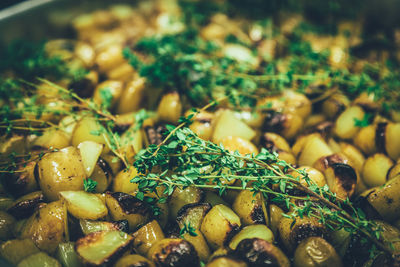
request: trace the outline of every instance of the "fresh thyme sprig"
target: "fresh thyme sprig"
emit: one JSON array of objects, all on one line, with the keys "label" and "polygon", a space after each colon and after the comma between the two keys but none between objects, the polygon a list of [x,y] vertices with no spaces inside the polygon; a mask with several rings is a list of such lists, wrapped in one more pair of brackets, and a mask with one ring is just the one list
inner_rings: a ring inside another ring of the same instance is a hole
[{"label": "fresh thyme sprig", "polygon": [[[393,252],[388,245],[380,241],[380,229],[373,221],[368,220],[362,210],[355,208],[348,199],[340,199],[325,186],[321,188],[312,182],[304,171],[298,171],[300,176],[296,178],[285,173],[289,170],[295,170],[292,166],[279,159],[276,153],[271,153],[264,149],[257,155],[241,155],[237,152],[231,153],[222,146],[200,139],[187,127],[182,126],[178,128],[169,127],[169,134],[159,146],[151,145],[137,155],[137,159],[134,165],[141,174],[130,181],[139,184],[139,189],[143,194],[155,192],[159,186],[165,187],[164,194],[171,195],[175,188],[184,188],[191,186],[211,190],[216,190],[222,195],[228,190],[249,190],[255,193],[262,193],[268,201],[284,205],[293,212],[285,214],[294,220],[298,217],[308,216],[316,218],[328,228],[334,230],[344,229],[352,234],[359,234],[380,250],[391,254]],[[300,206],[295,205],[291,200],[300,199],[304,204]],[[159,171],[155,173],[151,172],[156,165]],[[240,185],[230,183],[235,180],[240,181]],[[307,186],[301,183],[301,178],[307,182]],[[298,190],[303,193],[294,193]]]}]

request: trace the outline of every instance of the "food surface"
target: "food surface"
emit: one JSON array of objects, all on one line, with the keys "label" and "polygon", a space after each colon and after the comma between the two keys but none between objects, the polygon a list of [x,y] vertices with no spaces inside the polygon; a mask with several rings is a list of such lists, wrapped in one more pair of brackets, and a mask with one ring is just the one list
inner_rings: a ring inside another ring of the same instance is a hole
[{"label": "food surface", "polygon": [[313,1],[271,1],[268,9],[263,1],[218,1],[138,1],[131,5],[117,4],[77,16],[70,22],[71,35],[41,42],[17,40],[0,50],[0,175],[0,257],[17,266],[92,266],[229,267],[276,266],[400,266],[400,29],[387,27],[371,30],[366,11],[357,10],[360,1],[337,1],[329,10]]}]

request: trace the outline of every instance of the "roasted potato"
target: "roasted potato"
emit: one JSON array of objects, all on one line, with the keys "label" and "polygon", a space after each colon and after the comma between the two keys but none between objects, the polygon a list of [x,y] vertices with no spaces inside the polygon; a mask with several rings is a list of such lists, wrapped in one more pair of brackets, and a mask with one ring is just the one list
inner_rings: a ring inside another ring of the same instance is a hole
[{"label": "roasted potato", "polygon": [[71,242],[66,242],[64,243],[60,243],[58,246],[56,253],[56,257],[59,262],[65,267],[82,267],[83,265],[78,256],[75,250],[75,244]]},{"label": "roasted potato", "polygon": [[148,222],[151,216],[151,210],[147,203],[144,202],[131,195],[119,192],[112,193],[106,193],[106,204],[109,211],[110,215],[113,220],[128,220],[130,232],[138,228],[138,226],[143,225]]},{"label": "roasted potato", "polygon": [[327,231],[326,227],[315,218],[314,217],[310,217],[296,218],[295,222],[290,218],[285,217],[281,219],[279,226],[279,235],[281,240],[285,246],[287,250],[293,252],[300,243],[300,242],[309,237],[317,236],[321,237],[325,237],[327,235]]},{"label": "roasted potato", "polygon": [[48,267],[52,266],[57,267],[61,267],[61,265],[57,260],[43,252],[38,252],[40,253],[33,254],[27,257],[20,262],[17,266],[18,267],[25,267],[40,266],[44,266]]},{"label": "roasted potato", "polygon": [[254,192],[247,190],[242,190],[236,198],[232,206],[233,211],[240,217],[243,225],[261,224],[265,224],[268,220],[268,214],[266,209],[265,202],[264,198],[261,193],[254,195]]},{"label": "roasted potato", "polygon": [[223,267],[227,266],[234,267],[246,267],[248,266],[244,261],[236,259],[235,257],[227,256],[216,256],[218,257],[214,257],[211,261],[207,263],[206,267]]},{"label": "roasted potato", "polygon": [[61,191],[60,194],[64,201],[65,200],[68,211],[70,213],[75,217],[79,219],[85,219],[96,220],[104,217],[109,213],[106,206],[101,199],[94,194],[88,193],[84,191]]},{"label": "roasted potato", "polygon": [[200,230],[206,238],[210,246],[215,249],[223,245],[228,243],[233,235],[240,229],[241,223],[240,219],[237,214],[228,207],[224,205],[220,204],[213,207],[206,215],[203,220],[201,224]]},{"label": "roasted potato", "polygon": [[2,258],[6,259],[6,260],[14,265],[17,265],[20,261],[29,256],[40,252],[40,251],[36,246],[31,239],[11,239],[1,244],[0,249],[0,254]]},{"label": "roasted potato", "polygon": [[337,266],[339,267],[343,265],[339,256],[334,249],[327,241],[322,238],[318,237],[309,237],[301,242],[297,248],[294,255],[294,267],[319,266]]},{"label": "roasted potato", "polygon": [[28,194],[19,198],[19,199],[15,200],[13,204],[8,208],[7,212],[13,216],[14,218],[19,219],[27,218],[31,216],[35,210],[35,209],[39,207],[41,203],[44,203],[44,196],[42,192],[41,191],[37,191]]},{"label": "roasted potato", "polygon": [[67,212],[66,205],[60,200],[42,206],[30,217],[27,220],[22,227],[21,231],[20,238],[30,238],[40,250],[50,253],[55,252],[59,243],[65,242],[68,235],[67,220]]},{"label": "roasted potato", "polygon": [[83,190],[83,183],[86,176],[81,157],[77,149],[73,147],[68,147],[56,152],[52,152],[45,155],[42,158],[36,165],[35,174],[37,180],[43,193],[48,200],[53,201],[59,199],[59,192],[70,190]]},{"label": "roasted potato", "polygon": [[289,267],[290,263],[288,259],[284,253],[277,247],[271,243],[265,240],[257,238],[250,239],[245,239],[240,242],[237,246],[232,255],[235,255],[239,258],[246,262],[250,266],[270,266]]},{"label": "roasted potato", "polygon": [[111,265],[114,262],[126,251],[127,251],[133,239],[133,237],[124,232],[118,231],[100,231],[91,233],[84,237],[78,240],[75,244],[75,249],[77,253],[84,263],[88,265],[95,266]]},{"label": "roasted potato", "polygon": [[140,228],[135,232],[132,235],[134,239],[133,240],[133,247],[136,252],[141,255],[146,256],[148,251],[152,246],[155,243],[165,238],[163,231],[160,226],[156,220],[153,220]]},{"label": "roasted potato", "polygon": [[199,258],[195,249],[193,245],[189,242],[183,239],[166,238],[155,243],[151,248],[148,253],[148,258],[154,262],[156,266],[165,267],[185,267],[188,265],[199,267],[200,263]]},{"label": "roasted potato", "polygon": [[154,267],[154,263],[150,261],[146,258],[140,255],[136,254],[131,254],[122,257],[116,262],[114,266],[117,267],[133,267],[131,266],[138,267]]},{"label": "roasted potato", "polygon": [[79,224],[82,232],[84,235],[88,235],[90,233],[100,231],[114,231],[118,230],[119,231],[128,232],[129,230],[129,225],[127,220],[117,221],[112,222],[104,221],[79,220]]},{"label": "roasted potato", "polygon": [[270,243],[274,243],[274,236],[271,230],[266,226],[262,224],[253,224],[255,225],[250,225],[245,227],[238,233],[234,236],[229,244],[229,248],[233,250],[235,250],[237,246],[241,241],[245,239],[258,238],[268,241]]}]

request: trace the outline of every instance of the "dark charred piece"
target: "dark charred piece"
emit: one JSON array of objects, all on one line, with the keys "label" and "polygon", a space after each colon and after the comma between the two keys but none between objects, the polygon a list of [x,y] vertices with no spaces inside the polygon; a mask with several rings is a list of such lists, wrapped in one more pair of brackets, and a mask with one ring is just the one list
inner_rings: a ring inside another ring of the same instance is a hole
[{"label": "dark charred piece", "polygon": [[30,217],[39,206],[42,203],[44,203],[44,196],[42,192],[38,191],[39,192],[34,192],[25,196],[19,201],[13,204],[7,211],[10,214],[15,218],[19,220],[22,219]]},{"label": "dark charred piece", "polygon": [[248,266],[254,267],[271,266],[283,267],[290,266],[289,261],[280,249],[272,244],[262,239],[256,238],[251,239],[245,239],[240,242],[237,247],[233,254],[234,255],[248,264]]},{"label": "dark charred piece", "polygon": [[333,163],[332,166],[336,177],[340,179],[341,184],[344,189],[349,192],[352,190],[354,186],[357,182],[357,175],[355,171],[350,165],[341,163]]},{"label": "dark charred piece", "polygon": [[272,139],[268,137],[268,134],[263,134],[261,137],[260,141],[260,145],[265,148],[270,152],[278,152],[282,151],[282,150],[278,148],[275,144],[275,143]]},{"label": "dark charred piece", "polygon": [[131,195],[125,193],[119,192],[115,192],[113,193],[109,193],[113,198],[117,200],[123,211],[127,214],[137,214],[146,215],[150,213],[151,212],[150,208],[147,203],[144,202]]},{"label": "dark charred piece", "polygon": [[37,165],[35,161],[31,161],[20,167],[13,173],[8,173],[5,177],[4,181],[4,185],[10,193],[11,192],[14,196],[20,196],[32,192],[37,189],[37,183],[35,179],[35,169],[36,165]]},{"label": "dark charred piece", "polygon": [[108,180],[112,177],[109,176],[113,176],[113,172],[111,167],[110,166],[107,161],[101,158],[99,158],[97,162],[97,164],[102,170],[106,176]]},{"label": "dark charred piece", "polygon": [[120,230],[127,233],[129,232],[129,224],[128,220],[119,220],[121,221],[116,221],[112,222],[116,227],[116,229]]},{"label": "dark charred piece", "polygon": [[263,131],[273,132],[277,132],[278,133],[284,130],[286,126],[285,125],[287,121],[287,116],[284,114],[274,111],[268,111],[265,118],[262,128]]},{"label": "dark charred piece", "polygon": [[156,126],[149,126],[144,128],[148,142],[151,145],[155,144],[156,145],[160,144],[163,140],[164,138],[164,134],[166,131],[166,129],[164,125],[160,125]]},{"label": "dark charred piece", "polygon": [[198,256],[196,251],[192,244],[185,240],[181,239],[171,239],[168,243],[164,244],[161,248],[152,255],[152,259],[157,266],[162,267],[184,267],[191,266],[196,267],[200,266]]}]

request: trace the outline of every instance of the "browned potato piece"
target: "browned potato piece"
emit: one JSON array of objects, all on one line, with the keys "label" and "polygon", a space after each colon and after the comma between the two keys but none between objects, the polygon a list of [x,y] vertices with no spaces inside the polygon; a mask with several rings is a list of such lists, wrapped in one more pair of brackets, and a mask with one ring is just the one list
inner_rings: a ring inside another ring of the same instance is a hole
[{"label": "browned potato piece", "polygon": [[363,195],[367,200],[368,202],[374,209],[384,220],[389,222],[394,221],[400,218],[400,196],[399,192],[400,188],[400,176],[398,175],[384,184],[383,186],[373,188],[370,190],[364,192]]},{"label": "browned potato piece", "polygon": [[210,256],[209,260],[211,260],[217,257],[224,256],[230,256],[228,255],[231,251],[230,249],[224,246],[223,246],[214,251],[212,255]]},{"label": "browned potato piece", "polygon": [[116,108],[116,110],[118,114],[122,114],[131,112],[139,110],[144,94],[145,86],[145,82],[146,82],[144,78],[139,78],[131,81],[126,84],[125,88],[122,93],[122,97],[120,98]]},{"label": "browned potato piece", "polygon": [[191,243],[183,239],[166,238],[154,244],[151,248],[148,253],[148,258],[154,262],[156,266],[165,267],[184,267],[191,266],[196,267],[200,266],[199,258],[195,249]]},{"label": "browned potato piece", "polygon": [[384,184],[387,180],[387,176],[388,172],[393,165],[393,161],[385,155],[380,153],[377,153],[367,158],[363,167],[362,174],[363,180],[365,184],[369,187],[379,186]]},{"label": "browned potato piece", "polygon": [[[309,135],[304,141],[303,147],[299,149],[301,152],[298,159],[298,164],[300,165],[309,166],[313,166],[313,165],[316,161],[322,157],[324,157],[332,154],[332,150],[328,145],[322,138],[320,135],[316,134],[317,135]],[[293,146],[293,151],[295,151],[296,150]]]},{"label": "browned potato piece", "polygon": [[355,125],[355,119],[362,120],[364,117],[365,113],[361,107],[357,106],[350,106],[352,107],[348,107],[345,111],[340,114],[336,121],[334,131],[337,137],[341,138],[342,139],[351,139],[356,135],[360,128]]},{"label": "browned potato piece", "polygon": [[288,259],[284,253],[280,249],[269,242],[265,240],[257,238],[253,238],[251,239],[245,239],[240,242],[237,247],[233,253],[235,255],[244,261],[250,266],[270,266],[289,267],[290,263]]},{"label": "browned potato piece", "polygon": [[96,220],[105,217],[108,213],[107,208],[101,199],[94,194],[83,191],[63,191],[59,193],[65,201],[69,213],[75,217],[79,219],[87,219]]},{"label": "browned potato piece", "polygon": [[94,232],[103,231],[114,231],[118,230],[119,231],[128,232],[129,230],[129,225],[127,220],[116,221],[112,222],[104,221],[79,220],[79,224],[83,234],[87,235]]},{"label": "browned potato piece", "polygon": [[123,232],[119,231],[101,231],[92,233],[78,240],[75,245],[75,249],[77,253],[85,264],[92,266],[102,266],[111,264],[117,260],[128,248],[133,239],[133,237]]},{"label": "browned potato piece", "polygon": [[287,139],[293,139],[297,135],[301,128],[303,124],[303,118],[298,115],[299,114],[293,113],[287,113],[271,112],[268,113],[262,126],[262,130],[268,132],[275,132]]},{"label": "browned potato piece", "polygon": [[109,210],[110,215],[113,220],[122,220],[126,219],[129,223],[129,227],[130,231],[134,231],[137,227],[146,223],[150,219],[151,215],[151,210],[149,206],[144,202],[131,195],[119,192],[112,193],[106,193],[106,204]]},{"label": "browned potato piece", "polygon": [[174,91],[175,92],[171,92],[164,95],[163,96],[158,106],[157,112],[160,119],[161,120],[170,123],[177,123],[182,113],[182,104],[178,92]]},{"label": "browned potato piece", "polygon": [[138,171],[135,167],[131,166],[128,170],[122,170],[117,174],[113,180],[112,189],[112,191],[117,192],[121,192],[129,194],[131,194],[137,191],[138,189],[138,184],[130,182],[130,181],[138,175]]},{"label": "browned potato piece", "polygon": [[310,133],[312,134],[302,135],[298,137],[297,137],[292,147],[292,151],[293,155],[297,158],[301,155],[300,154],[304,148],[305,145],[308,140],[316,136],[317,137],[322,138],[321,134],[317,133]]},{"label": "browned potato piece", "polygon": [[104,133],[103,127],[95,118],[91,117],[84,117],[77,123],[72,134],[72,138],[71,142],[73,146],[77,147],[81,143],[85,141],[92,141],[104,145],[103,150],[103,154],[110,150],[107,144],[106,136],[104,138],[103,131]]},{"label": "browned potato piece", "polygon": [[244,261],[236,259],[235,257],[227,256],[216,256],[218,257],[214,257],[211,261],[207,263],[206,267],[224,267],[228,266],[233,267],[246,267],[248,266]]},{"label": "browned potato piece", "polygon": [[97,193],[101,193],[105,192],[111,183],[113,179],[113,172],[110,166],[107,161],[106,162],[103,158],[99,158],[94,168],[92,173],[89,178],[96,182],[97,182],[96,188],[95,191]]},{"label": "browned potato piece", "polygon": [[339,93],[336,93],[331,96],[326,100],[323,102],[322,106],[322,110],[325,116],[326,116],[331,119],[335,118],[338,115],[342,112],[349,106],[350,102],[350,101],[347,96],[344,95]]},{"label": "browned potato piece", "polygon": [[40,253],[33,254],[22,260],[17,266],[18,267],[22,267],[41,266],[48,266],[61,267],[61,265],[57,260],[43,252],[38,252]]},{"label": "browned potato piece", "polygon": [[245,123],[235,116],[234,112],[230,110],[226,109],[221,109],[216,112],[214,116],[214,120],[212,121],[213,127],[212,141],[218,144],[226,137],[231,136],[240,137],[241,139],[252,140],[256,136],[256,132]]},{"label": "browned potato piece", "polygon": [[38,163],[35,170],[35,174],[43,193],[48,200],[53,201],[59,199],[59,192],[69,190],[83,190],[83,182],[86,175],[85,172],[80,155],[77,149],[73,147],[68,147],[56,152],[46,153]]},{"label": "browned potato piece", "polygon": [[303,267],[326,266],[335,266],[339,267],[343,266],[340,258],[333,247],[325,240],[319,237],[309,237],[301,242],[297,248],[294,255],[294,267]]},{"label": "browned potato piece", "polygon": [[330,190],[334,193],[336,193],[339,198],[344,199],[350,197],[354,194],[357,181],[357,174],[351,166],[347,164],[348,160],[343,155],[339,154],[332,154],[332,155],[325,157],[320,158],[313,166],[320,170],[324,172],[325,178]]},{"label": "browned potato piece", "polygon": [[203,234],[197,229],[194,231],[195,235],[190,233],[186,233],[182,235],[182,238],[186,240],[191,243],[194,247],[198,255],[200,260],[204,262],[208,261],[209,258],[211,253],[209,247],[205,238]]},{"label": "browned potato piece", "polygon": [[342,142],[340,142],[340,146],[341,152],[349,161],[349,165],[353,167],[358,173],[361,173],[365,160],[365,158],[361,151],[360,151],[354,146],[348,143]]},{"label": "browned potato piece", "polygon": [[293,220],[285,217],[281,219],[279,226],[279,230],[280,238],[283,243],[289,252],[293,252],[301,241],[308,237],[319,236],[323,237],[328,233],[324,225],[318,222],[318,219],[311,217],[296,218],[296,222],[292,226]]},{"label": "browned potato piece", "polygon": [[268,220],[268,214],[265,206],[265,202],[264,198],[261,193],[257,193],[254,197],[254,192],[247,190],[242,190],[236,198],[232,206],[233,211],[240,217],[243,225],[261,224],[265,224]]},{"label": "browned potato piece", "polygon": [[204,202],[207,203],[211,204],[211,206],[214,206],[219,204],[223,204],[227,206],[229,205],[223,198],[216,193],[214,192],[209,191],[205,191],[205,195]]},{"label": "browned potato piece", "polygon": [[263,114],[259,111],[241,110],[243,111],[236,111],[234,115],[249,126],[253,128],[260,128],[264,120],[264,118]]},{"label": "browned potato piece", "polygon": [[269,227],[273,233],[274,237],[278,237],[279,233],[279,228],[280,220],[282,219],[284,212],[281,208],[276,205],[272,204],[270,204],[269,207],[269,221],[268,223]]},{"label": "browned potato piece", "polygon": [[114,267],[155,267],[153,262],[150,261],[146,258],[140,255],[136,254],[131,254],[122,257],[115,263]]},{"label": "browned potato piece", "polygon": [[357,135],[353,138],[354,143],[364,154],[369,155],[376,153],[377,149],[375,141],[376,137],[376,125],[368,125],[367,127],[361,128]]},{"label": "browned potato piece", "polygon": [[240,218],[231,209],[224,205],[220,204],[215,206],[208,212],[204,218],[202,223],[200,229],[206,238],[210,246],[215,249],[230,241],[230,238],[237,232],[241,225]]},{"label": "browned potato piece", "polygon": [[130,81],[134,76],[135,78],[135,74],[136,74],[131,64],[127,63],[123,63],[120,65],[107,72],[106,74],[109,79],[116,80],[125,81],[123,82]]},{"label": "browned potato piece", "polygon": [[44,196],[42,192],[40,191],[36,191],[21,197],[14,202],[7,210],[9,214],[10,214],[17,219],[21,219],[30,217],[37,207],[42,203],[44,203]]},{"label": "browned potato piece", "polygon": [[185,225],[191,224],[190,225],[190,226],[196,229],[200,229],[204,216],[208,213],[212,206],[208,203],[194,203],[192,204],[188,204],[184,206],[180,209],[176,218],[176,220],[178,224],[181,228]]},{"label": "browned potato piece", "polygon": [[59,244],[56,252],[56,256],[57,260],[61,263],[63,267],[82,267],[83,265],[78,256],[75,250],[75,244],[72,242],[65,242]]},{"label": "browned potato piece", "polygon": [[51,129],[46,131],[41,135],[34,140],[33,145],[34,147],[38,147],[50,149],[61,149],[69,146],[70,144],[70,138],[64,131],[60,130]]},{"label": "browned potato piece", "polygon": [[204,140],[209,141],[211,138],[212,134],[211,119],[203,118],[205,119],[195,119],[193,123],[188,127],[201,138]]},{"label": "browned potato piece", "polygon": [[299,116],[304,119],[310,115],[312,110],[312,104],[310,100],[303,94],[295,91],[293,90],[285,90],[283,93],[282,97],[284,100],[285,104],[284,108],[287,113],[290,113],[295,114]]},{"label": "browned potato piece", "polygon": [[0,139],[0,159],[3,160],[8,160],[11,153],[15,153],[18,155],[24,154],[26,150],[27,145],[27,141],[24,135],[14,135],[6,139],[5,137],[4,137]]},{"label": "browned potato piece", "polygon": [[385,143],[386,144],[385,149],[387,153],[393,161],[394,160],[398,160],[400,156],[400,142],[398,136],[399,138],[400,132],[400,123],[389,123],[386,128]]},{"label": "browned potato piece", "polygon": [[381,229],[381,235],[380,240],[384,243],[390,247],[394,254],[398,254],[400,250],[400,230],[387,222],[379,220],[375,221],[376,225]]},{"label": "browned potato piece", "polygon": [[13,239],[5,242],[1,244],[0,249],[0,253],[1,257],[5,259],[14,265],[16,265],[23,259],[33,254],[40,252],[39,250],[32,241],[31,239]]},{"label": "browned potato piece", "polygon": [[260,145],[264,147],[268,150],[271,151],[275,151],[279,152],[280,151],[284,151],[291,152],[291,149],[287,141],[281,136],[275,133],[267,132],[261,136],[261,138]]},{"label": "browned potato piece", "polygon": [[7,213],[3,211],[0,211],[0,240],[7,240],[13,237],[13,234],[12,229],[16,221],[15,220],[12,216]]},{"label": "browned potato piece", "polygon": [[30,238],[35,244],[38,248],[49,253],[53,253],[57,248],[58,244],[65,241],[66,236],[68,235],[67,222],[67,212],[65,204],[60,201],[55,201],[57,202],[52,202],[39,208],[25,223],[22,228],[20,238]]},{"label": "browned potato piece", "polygon": [[339,256],[344,257],[349,248],[349,247],[351,240],[351,234],[348,232],[343,228],[342,229],[335,231],[334,231],[330,233],[330,237],[331,243],[339,255]]},{"label": "browned potato piece", "polygon": [[[296,169],[300,171],[304,171],[307,173],[310,180],[310,185],[315,184],[320,187],[322,187],[326,184],[326,180],[324,175],[318,170],[315,168],[306,166],[302,166]],[[298,178],[300,179],[300,183],[305,186],[309,186],[309,185],[303,175],[296,171],[292,171],[288,173],[294,177],[294,178]]]},{"label": "browned potato piece", "polygon": [[107,162],[110,167],[112,172],[114,175],[118,173],[121,169],[122,167],[122,163],[120,159],[118,158],[111,152],[112,153],[103,153],[101,156],[102,159]]},{"label": "browned potato piece", "polygon": [[133,247],[138,254],[143,255],[145,256],[153,244],[165,238],[164,234],[159,224],[156,220],[153,220],[140,228],[134,233],[132,235],[134,239],[133,242]]},{"label": "browned potato piece", "polygon": [[229,244],[229,248],[233,250],[235,250],[237,246],[241,241],[245,239],[258,238],[265,240],[271,243],[275,242],[274,241],[274,236],[272,232],[266,225],[262,224],[253,224],[255,225],[250,225],[245,227],[238,233],[234,236]]},{"label": "browned potato piece", "polygon": [[4,179],[4,184],[7,190],[14,195],[19,196],[35,191],[38,187],[34,174],[34,170],[36,165],[36,161],[31,161],[26,164],[26,166],[21,166],[17,168],[15,172],[11,174],[11,173],[6,175],[6,179]]},{"label": "browned potato piece", "polygon": [[[124,86],[123,82],[118,80],[107,80],[97,85],[93,97],[93,101],[97,104],[106,108],[113,108],[116,104],[119,99],[120,99]],[[107,97],[103,96],[106,95]]]},{"label": "browned potato piece", "polygon": [[170,219],[174,220],[177,216],[179,211],[183,206],[187,204],[198,203],[202,201],[204,197],[204,192],[200,189],[196,187],[192,186],[190,186],[184,189],[176,188],[172,194],[171,196],[168,204],[169,208],[169,213]]},{"label": "browned potato piece", "polygon": [[220,142],[224,147],[226,149],[233,153],[233,152],[237,151],[241,154],[243,155],[250,154],[258,154],[258,150],[256,146],[251,142],[243,138],[236,136],[227,136],[223,138],[222,138]]},{"label": "browned potato piece", "polygon": [[7,211],[9,207],[11,207],[13,205],[14,201],[14,199],[10,197],[2,195],[0,195],[0,210],[3,211]]},{"label": "browned potato piece", "polygon": [[387,173],[387,180],[390,180],[395,177],[399,174],[400,174],[400,164],[398,161],[396,164],[391,167]]},{"label": "browned potato piece", "polygon": [[105,49],[96,55],[95,62],[101,72],[105,72],[111,69],[116,67],[125,61],[123,57],[122,50],[122,46],[117,44],[112,44],[114,45],[110,45]]}]

